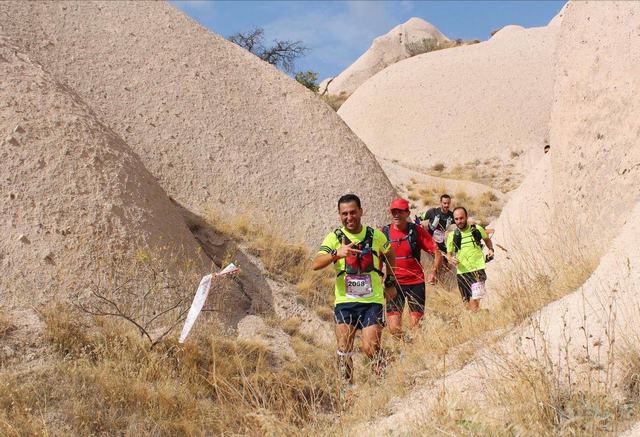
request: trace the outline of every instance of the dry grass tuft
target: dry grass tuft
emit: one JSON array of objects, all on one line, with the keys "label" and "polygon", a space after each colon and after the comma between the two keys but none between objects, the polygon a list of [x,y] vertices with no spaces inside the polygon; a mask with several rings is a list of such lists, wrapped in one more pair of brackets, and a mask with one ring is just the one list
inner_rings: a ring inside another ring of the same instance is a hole
[{"label": "dry grass tuft", "polygon": [[282,330],[289,335],[295,335],[298,331],[302,323],[301,319],[298,317],[292,317],[282,322]]},{"label": "dry grass tuft", "polygon": [[[591,253],[580,253],[577,245],[561,245],[569,236],[563,235],[551,258],[533,257],[531,252],[511,253],[512,271],[496,280],[500,300],[491,311],[474,314],[463,311],[456,285],[429,287],[426,318],[408,346],[384,334],[383,345],[389,362],[384,379],[373,378],[361,356],[356,357],[357,388],[348,406],[341,405],[333,350],[316,346],[298,330],[302,322],[296,316],[277,324],[292,337],[291,344],[300,360],[282,362],[260,344],[222,337],[213,319],[203,318],[187,344],[181,346],[173,339],[162,339],[153,348],[132,325],[119,320],[93,318],[61,304],[52,306],[41,314],[46,325],[44,343],[55,354],[48,359],[48,366],[18,374],[9,369],[0,369],[0,435],[24,435],[57,434],[62,429],[70,435],[122,434],[163,435],[343,435],[353,431],[353,426],[389,414],[389,403],[406,395],[419,386],[434,386],[439,391],[443,376],[474,360],[478,351],[498,343],[506,332],[529,318],[536,310],[581,286],[596,266]],[[503,358],[498,376],[493,380],[491,402],[481,407],[462,399],[443,386],[431,412],[412,426],[416,434],[485,435],[596,435],[609,432],[638,412],[640,355],[632,349],[625,357],[626,372],[621,385],[626,397],[617,402],[596,384],[591,390],[564,387],[545,362]],[[301,300],[327,320],[332,319],[331,302],[334,277],[329,268],[317,273],[309,270],[309,254],[295,245],[287,244],[241,217],[234,222],[215,226],[243,242],[272,269],[271,274],[293,278]],[[267,242],[289,257],[275,257]],[[483,413],[485,407],[497,413],[499,420]],[[570,266],[560,261],[571,258]]]},{"label": "dry grass tuft", "polygon": [[55,347],[56,353],[49,361],[49,368],[30,372],[24,381],[7,370],[0,371],[0,384],[4,394],[0,398],[0,431],[1,435],[56,434],[60,428],[52,419],[64,423],[68,433],[78,435],[114,434],[173,435],[249,435],[298,434],[324,414],[338,409],[335,380],[325,376],[334,370],[331,357],[318,348],[306,347],[299,362],[288,362],[282,367],[274,367],[276,360],[265,348],[255,343],[238,341],[211,334],[194,337],[190,343],[181,346],[174,340],[162,340],[154,349],[127,325],[114,320],[98,321],[87,319],[63,306],[57,306],[45,313],[47,343]]},{"label": "dry grass tuft", "polygon": [[8,315],[3,309],[0,309],[0,339],[1,339],[15,328]]},{"label": "dry grass tuft", "polygon": [[512,162],[504,162],[498,158],[491,158],[483,161],[477,160],[473,161],[469,161],[463,164],[457,164],[452,168],[447,170],[443,163],[436,163],[430,170],[429,174],[436,176],[459,180],[469,180],[486,185],[505,193],[509,192],[518,187],[524,178],[523,175],[515,171],[515,164]]},{"label": "dry grass tuft", "polygon": [[[503,202],[491,191],[487,191],[476,197],[472,197],[465,190],[459,190],[452,195],[452,207],[463,206],[467,209],[469,213],[477,222],[486,226],[499,216],[503,206]],[[416,202],[420,201],[422,207],[434,207],[440,204],[440,196],[447,191],[443,185],[432,185],[428,186],[417,183],[409,183],[407,186],[409,200]]]},{"label": "dry grass tuft", "polygon": [[209,218],[210,223],[218,230],[230,237],[244,242],[248,247],[249,251],[260,258],[269,274],[273,277],[280,277],[295,285],[301,301],[310,308],[317,308],[319,313],[321,308],[332,305],[334,282],[335,276],[330,269],[311,271],[311,255],[305,247],[300,244],[287,242],[263,226],[251,224],[245,216],[238,216],[232,221],[225,221],[212,214]]},{"label": "dry grass tuft", "polygon": [[342,105],[351,95],[343,91],[338,95],[325,94],[321,95],[321,99],[327,103],[333,110],[337,112]]},{"label": "dry grass tuft", "polygon": [[436,172],[441,172],[445,170],[446,166],[443,162],[437,162],[437,163],[433,165],[431,169]]},{"label": "dry grass tuft", "polygon": [[632,416],[633,412],[625,400],[616,399],[610,392],[611,387],[599,385],[586,390],[586,384],[575,386],[563,384],[560,377],[550,365],[522,356],[503,360],[496,370],[499,375],[489,379],[490,393],[487,404],[483,407],[487,411],[500,411],[502,416],[508,418],[507,423],[496,423],[495,419],[488,417],[483,420],[492,430],[491,435],[531,435],[550,436],[601,435],[615,430]]},{"label": "dry grass tuft", "polygon": [[229,222],[214,214],[210,214],[207,221],[217,230],[230,237],[245,243],[249,252],[261,259],[270,277],[281,277],[287,281],[295,284],[301,281],[310,266],[309,253],[302,244],[286,241],[263,226],[251,222],[247,216],[239,215]]},{"label": "dry grass tuft", "polygon": [[621,358],[623,373],[621,385],[625,395],[629,399],[639,403],[640,399],[640,352],[635,346],[627,346],[623,352]]},{"label": "dry grass tuft", "polygon": [[433,39],[427,38],[422,39],[422,40],[406,44],[406,49],[410,56],[411,57],[430,52],[451,48],[479,43],[479,40],[466,40],[458,39],[439,42]]}]

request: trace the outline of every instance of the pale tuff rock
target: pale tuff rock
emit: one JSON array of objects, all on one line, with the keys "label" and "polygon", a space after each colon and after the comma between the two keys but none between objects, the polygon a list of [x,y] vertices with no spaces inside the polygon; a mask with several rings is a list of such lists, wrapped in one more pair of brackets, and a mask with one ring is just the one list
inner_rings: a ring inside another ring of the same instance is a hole
[{"label": "pale tuff rock", "polygon": [[[620,381],[622,373],[620,355],[626,342],[637,348],[640,277],[640,187],[637,182],[640,172],[640,153],[636,133],[640,131],[640,37],[637,31],[637,18],[640,14],[640,4],[633,2],[571,2],[566,6],[560,29],[556,62],[556,83],[551,121],[550,152],[541,159],[511,200],[496,225],[495,242],[522,255],[538,254],[559,271],[570,272],[580,250],[585,248],[596,260],[596,269],[576,291],[545,307],[504,338],[498,346],[504,356],[514,358],[518,349],[530,359],[543,354],[542,347],[554,358],[561,352],[565,358],[554,363],[563,383],[568,382],[567,371],[571,367],[574,384],[605,377],[605,370],[614,383]],[[488,394],[483,381],[492,365],[502,359],[492,351],[484,350],[464,368],[447,376],[441,385],[456,388],[448,391],[447,396],[462,395],[476,405],[483,405]],[[424,409],[413,410],[397,408],[392,415],[375,423],[377,433],[393,430],[398,433],[407,422],[429,413],[429,400],[437,397],[434,390],[426,388],[414,393],[409,401],[417,405],[423,399]],[[492,267],[508,271],[512,266],[505,260],[507,255],[499,250]],[[571,228],[577,231],[577,238],[566,237]],[[530,232],[534,238],[522,237]],[[619,395],[615,389],[611,396]]]},{"label": "pale tuff rock", "polygon": [[352,64],[337,76],[321,82],[319,92],[335,95],[345,94],[350,95],[364,82],[390,65],[412,56],[408,47],[412,44],[419,44],[425,41],[430,41],[436,44],[450,41],[436,27],[426,21],[414,16],[406,22],[395,27],[386,34],[376,38],[369,49]]},{"label": "pale tuff rock", "polygon": [[[1,2],[2,28],[35,59],[78,93],[112,129],[127,142],[170,196],[189,210],[202,214],[213,211],[231,215],[246,214],[254,221],[271,223],[275,231],[291,241],[304,241],[314,249],[329,230],[337,225],[336,203],[339,196],[353,191],[362,197],[369,223],[382,223],[386,217],[386,206],[395,193],[374,157],[331,109],[314,94],[290,78],[245,50],[206,30],[167,3],[151,2],[53,2],[45,3]],[[337,168],[351,168],[348,178],[341,177]],[[44,49],[40,41],[56,41]]]},{"label": "pale tuff rock", "polygon": [[376,156],[388,159],[397,159],[401,165],[430,169],[436,162],[444,162],[449,169],[460,163],[497,158],[508,161],[513,151],[524,151],[525,162],[534,162],[543,154],[542,150],[549,133],[549,116],[553,99],[554,67],[553,57],[558,29],[550,27],[518,30],[513,28],[499,31],[493,39],[485,42],[422,54],[392,65],[365,82],[341,107],[338,113]]},{"label": "pale tuff rock", "polygon": [[4,142],[9,145],[14,146],[18,146],[19,144],[18,140],[12,135],[10,135],[5,138]]},{"label": "pale tuff rock", "polygon": [[497,31],[492,35],[491,40],[494,41],[498,39],[505,38],[509,37],[515,33],[525,30],[524,27],[517,25],[507,25]]},{"label": "pale tuff rock", "polygon": [[[0,102],[12,101],[13,105],[0,107],[0,131],[11,131],[21,136],[21,148],[11,149],[12,159],[5,159],[0,167],[0,188],[10,201],[0,203],[0,230],[6,238],[0,239],[1,267],[0,287],[4,305],[27,303],[33,305],[47,300],[56,287],[62,288],[82,283],[96,273],[88,263],[99,247],[110,255],[138,247],[183,249],[185,257],[197,260],[197,244],[164,192],[146,170],[140,160],[116,134],[98,121],[93,112],[72,90],[60,84],[41,68],[5,40],[0,40],[0,53],[5,61],[0,63]],[[4,155],[8,150],[6,144],[0,150]]]},{"label": "pale tuff rock", "polygon": [[569,3],[570,2],[567,2],[560,11],[548,24],[548,26],[557,26],[559,27],[562,23],[562,21],[566,13],[567,7]]},{"label": "pale tuff rock", "polygon": [[18,237],[18,241],[25,244],[29,244],[30,242],[30,240],[23,234],[22,234]]}]

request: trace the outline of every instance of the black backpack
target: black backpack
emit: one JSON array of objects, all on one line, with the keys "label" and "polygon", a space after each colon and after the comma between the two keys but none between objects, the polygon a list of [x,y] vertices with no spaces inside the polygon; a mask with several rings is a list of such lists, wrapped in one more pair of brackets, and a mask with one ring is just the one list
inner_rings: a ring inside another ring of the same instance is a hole
[{"label": "black backpack", "polygon": [[[453,238],[454,252],[458,252],[461,248],[462,241],[462,237],[460,229],[456,227]],[[475,224],[470,225],[472,234],[474,241],[477,246],[482,247],[482,236],[480,231]]]},{"label": "black backpack", "polygon": [[[391,240],[390,235],[390,225],[386,225],[381,229],[391,244],[395,242],[399,243],[403,240],[407,239],[411,247],[412,257],[419,261],[420,261],[421,253],[421,249],[418,243],[418,232],[415,223],[409,222],[408,225],[408,231],[407,236],[399,240]],[[404,259],[407,257],[396,257],[396,259]]]}]

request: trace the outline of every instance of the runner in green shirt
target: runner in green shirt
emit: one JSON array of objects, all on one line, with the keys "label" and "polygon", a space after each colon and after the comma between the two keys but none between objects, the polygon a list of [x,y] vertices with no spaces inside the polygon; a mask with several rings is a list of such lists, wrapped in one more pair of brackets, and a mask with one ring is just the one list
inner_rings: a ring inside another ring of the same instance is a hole
[{"label": "runner in green shirt", "polygon": [[484,283],[487,278],[485,270],[485,257],[482,246],[482,240],[487,245],[489,258],[493,258],[494,254],[492,242],[483,227],[479,225],[469,225],[467,210],[463,207],[456,207],[453,212],[456,228],[454,232],[450,232],[447,239],[447,256],[452,265],[456,266],[458,287],[468,310],[475,311],[479,310],[479,303],[484,294]]},{"label": "runner in green shirt", "polygon": [[361,224],[363,212],[359,198],[353,194],[348,194],[341,197],[338,202],[339,217],[343,226],[333,231],[326,236],[313,262],[313,270],[320,270],[332,264],[336,274],[335,295],[335,313],[338,362],[345,382],[351,384],[353,380],[353,365],[351,357],[356,331],[362,329],[362,351],[372,360],[372,370],[378,375],[381,371],[382,365],[380,344],[384,319],[383,306],[385,301],[382,269],[383,261],[387,263],[387,272],[392,272],[395,265],[395,257],[387,238],[380,230]]}]

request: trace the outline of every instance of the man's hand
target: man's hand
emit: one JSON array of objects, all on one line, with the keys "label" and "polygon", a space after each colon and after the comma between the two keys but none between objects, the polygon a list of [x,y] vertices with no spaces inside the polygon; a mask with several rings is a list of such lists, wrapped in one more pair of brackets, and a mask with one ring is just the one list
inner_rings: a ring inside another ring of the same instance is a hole
[{"label": "man's hand", "polygon": [[337,249],[336,256],[340,258],[346,258],[348,255],[353,254],[358,254],[362,252],[361,250],[355,249],[353,247],[355,243],[346,244],[346,239],[343,238],[342,244],[340,248]]},{"label": "man's hand", "polygon": [[390,300],[392,300],[396,298],[397,294],[397,290],[394,285],[390,287],[385,287],[384,291],[384,295],[385,299]]},{"label": "man's hand", "polygon": [[436,283],[436,276],[433,272],[429,274],[427,278],[427,282],[431,285],[435,285]]},{"label": "man's hand", "polygon": [[455,255],[452,254],[448,256],[449,262],[449,263],[455,267],[457,267],[459,263],[459,261]]}]

